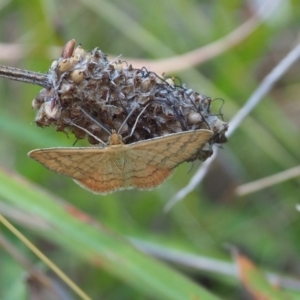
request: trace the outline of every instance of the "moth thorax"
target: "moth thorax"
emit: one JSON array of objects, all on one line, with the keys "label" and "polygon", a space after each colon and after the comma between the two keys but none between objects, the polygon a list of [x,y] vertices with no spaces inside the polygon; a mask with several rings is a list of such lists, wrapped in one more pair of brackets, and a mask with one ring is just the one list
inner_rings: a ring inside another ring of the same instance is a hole
[{"label": "moth thorax", "polygon": [[109,139],[109,145],[116,145],[123,144],[122,140],[122,136],[118,134],[117,134],[115,130],[114,131],[113,129],[112,134]]}]

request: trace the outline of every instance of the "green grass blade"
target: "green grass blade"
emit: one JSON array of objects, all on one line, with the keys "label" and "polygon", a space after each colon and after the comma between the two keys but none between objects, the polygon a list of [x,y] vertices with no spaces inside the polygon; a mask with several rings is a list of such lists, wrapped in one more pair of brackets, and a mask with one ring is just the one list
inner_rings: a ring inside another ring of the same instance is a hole
[{"label": "green grass blade", "polygon": [[0,197],[14,204],[19,208],[43,218],[50,224],[50,229],[46,232],[49,239],[68,249],[72,255],[75,255],[82,259],[87,259],[100,267],[105,269],[141,292],[146,295],[150,295],[158,299],[202,299],[213,300],[218,298],[212,295],[204,289],[197,285],[174,270],[134,249],[130,243],[121,237],[114,234],[108,230],[94,227],[79,221],[68,213],[50,194],[43,191],[16,175],[0,168]]}]

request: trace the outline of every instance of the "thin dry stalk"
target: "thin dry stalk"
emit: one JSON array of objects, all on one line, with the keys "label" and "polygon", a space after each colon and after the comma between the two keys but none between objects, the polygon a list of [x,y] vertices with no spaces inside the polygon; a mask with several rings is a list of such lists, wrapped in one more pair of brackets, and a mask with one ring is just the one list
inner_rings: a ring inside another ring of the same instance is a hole
[{"label": "thin dry stalk", "polygon": [[253,193],[266,188],[280,183],[296,177],[300,176],[300,166],[298,166],[284,171],[264,178],[251,182],[238,186],[235,190],[235,194],[238,196],[243,196],[248,194]]},{"label": "thin dry stalk", "polygon": [[[244,120],[260,102],[270,91],[276,82],[287,72],[289,68],[293,66],[300,57],[300,44],[297,44],[265,78],[262,82],[260,86],[256,89],[245,104],[237,114],[233,118],[233,119],[229,122],[230,126],[226,136],[231,136]],[[175,196],[169,200],[164,209],[167,212],[178,202],[197,187],[204,177],[209,167],[212,163],[216,157],[216,148],[214,151],[214,155],[204,163],[202,165],[194,175],[191,179],[188,185],[175,194]]]}]

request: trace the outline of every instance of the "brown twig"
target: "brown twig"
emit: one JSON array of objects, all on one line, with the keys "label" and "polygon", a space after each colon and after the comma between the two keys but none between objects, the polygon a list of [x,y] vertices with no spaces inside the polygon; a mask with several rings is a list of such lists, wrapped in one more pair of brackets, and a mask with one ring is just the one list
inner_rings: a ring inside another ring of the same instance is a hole
[{"label": "brown twig", "polygon": [[261,190],[288,180],[300,176],[300,166],[295,167],[281,172],[261,179],[251,182],[238,186],[235,190],[235,194],[238,196],[242,196]]},{"label": "brown twig", "polygon": [[[300,42],[291,50],[265,78],[257,89],[253,93],[245,104],[240,110],[232,119],[229,123],[230,124],[229,129],[226,136],[231,136],[234,132],[252,111],[263,99],[270,91],[274,85],[287,71],[290,67],[294,65],[296,61],[300,59]],[[178,202],[184,198],[188,194],[195,189],[203,179],[206,174],[209,167],[216,157],[217,152],[215,148],[214,154],[211,158],[204,162],[185,187],[175,194],[173,198],[168,201],[164,209],[166,213]]]},{"label": "brown twig", "polygon": [[151,60],[136,59],[130,58],[125,58],[123,59],[133,64],[135,67],[140,68],[144,66],[148,66],[154,71],[158,73],[168,73],[181,71],[195,66],[207,61],[223,53],[227,50],[242,42],[245,39],[263,22],[256,14],[240,26],[231,32],[227,35],[205,46],[196,49],[186,53],[168,58]]},{"label": "brown twig", "polygon": [[42,74],[42,73],[25,70],[12,67],[4,66],[0,66],[0,77],[6,78],[12,80],[24,82],[41,86],[46,88],[50,88],[52,86],[51,85],[46,74]]}]

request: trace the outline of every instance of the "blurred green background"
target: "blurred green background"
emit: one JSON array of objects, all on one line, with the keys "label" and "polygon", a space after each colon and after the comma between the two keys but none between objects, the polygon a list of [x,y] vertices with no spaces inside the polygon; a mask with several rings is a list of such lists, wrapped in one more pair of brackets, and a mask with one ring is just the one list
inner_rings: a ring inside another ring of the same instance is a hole
[{"label": "blurred green background", "polygon": [[[299,147],[300,142],[299,67],[298,62],[276,85],[220,150],[218,158],[202,183],[167,214],[163,212],[164,205],[182,188],[187,184],[200,164],[184,164],[178,167],[171,179],[155,190],[143,192],[134,190],[118,192],[104,196],[94,195],[82,189],[69,178],[52,173],[27,157],[26,153],[35,148],[63,146],[72,146],[75,137],[58,133],[52,128],[37,128],[34,122],[34,112],[31,107],[31,102],[41,88],[37,86],[0,79],[0,165],[19,174],[72,204],[117,233],[186,252],[231,261],[231,256],[224,247],[225,242],[239,246],[262,268],[294,277],[300,276],[299,248],[300,219],[295,207],[299,202],[299,178],[290,180],[242,197],[235,196],[234,190],[236,186],[271,175],[298,165],[300,156]],[[118,1],[46,1],[8,1],[0,1],[0,64],[42,72],[46,72],[66,41],[74,38],[88,50],[98,47],[105,53],[127,57],[149,59],[161,59],[184,53],[208,44],[224,36],[246,21],[251,15],[254,1],[188,1],[182,0],[140,1],[136,0]],[[227,122],[243,105],[262,80],[291,49],[299,40],[300,5],[298,1],[283,1],[276,12],[240,44],[195,68],[169,74],[178,77],[189,87],[214,99],[222,98],[213,102],[212,109],[215,114],[221,113]],[[30,228],[15,222],[22,232],[36,244],[94,299],[157,299],[140,293],[105,271],[76,258]],[[193,271],[185,274],[223,299],[246,299],[240,284],[232,278]],[[0,299],[10,293],[14,285],[23,286],[24,271],[13,258],[0,248]],[[22,244],[0,225],[1,231],[21,252],[33,262],[39,262]],[[16,300],[25,295],[21,291]],[[5,204],[10,204],[4,199],[0,199]]]}]

